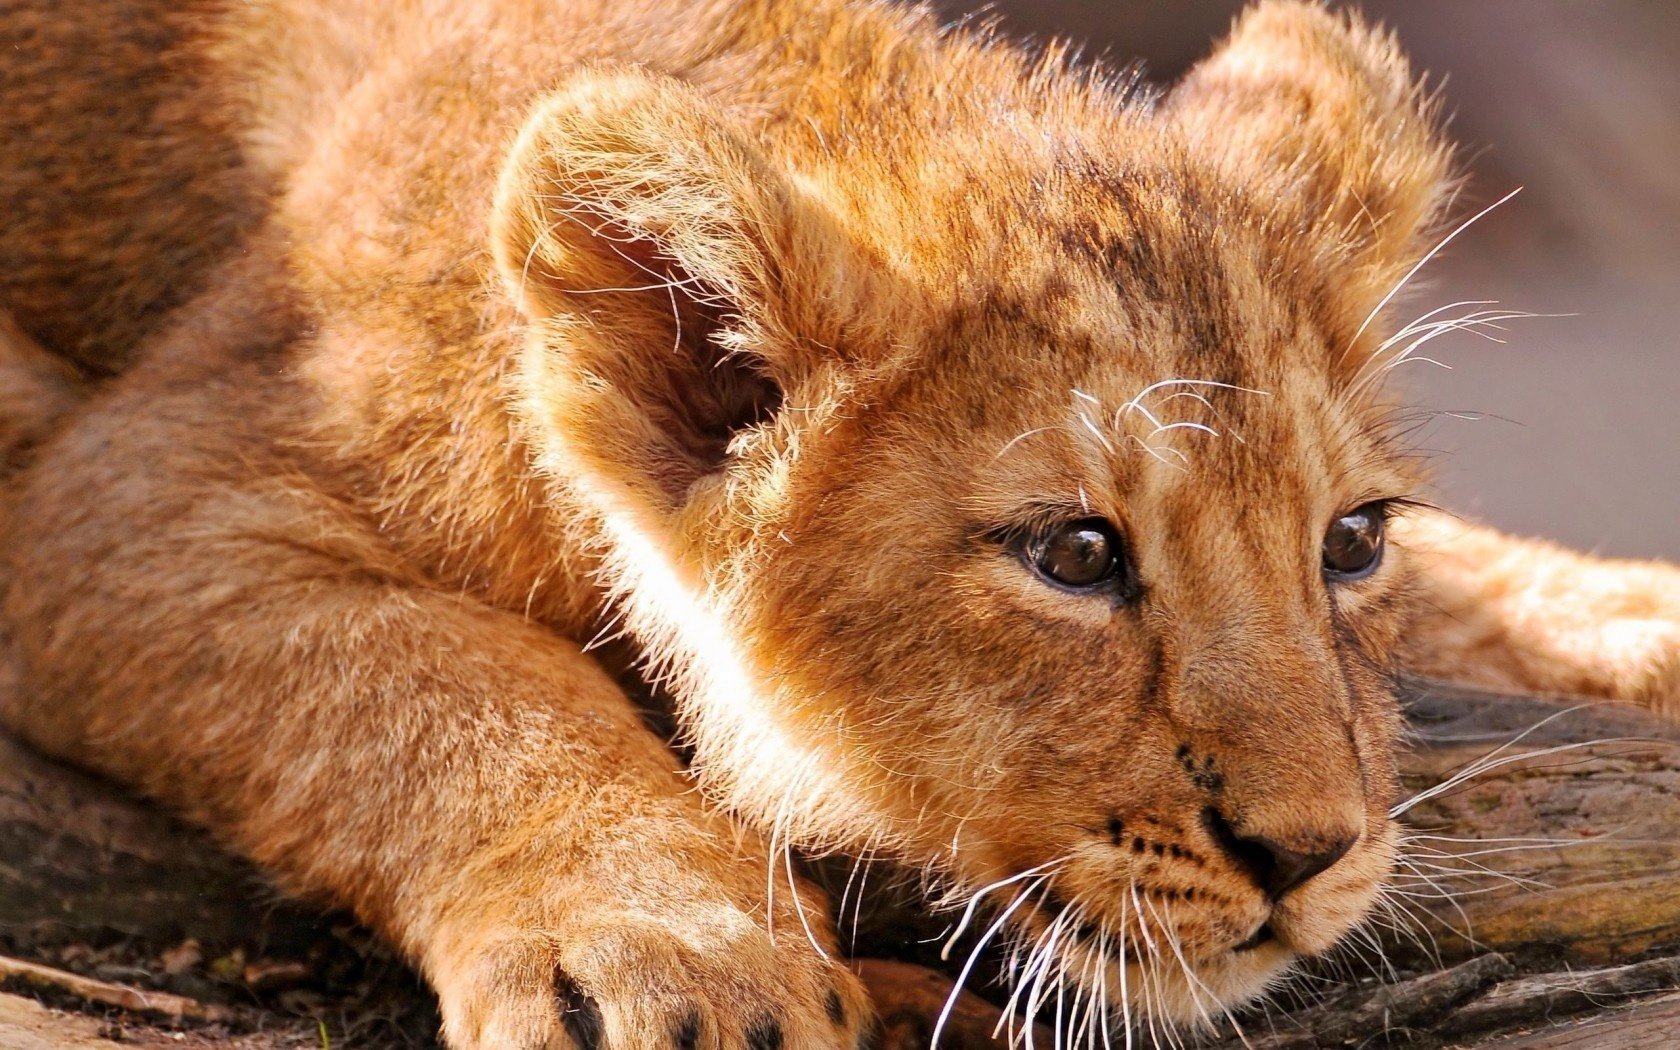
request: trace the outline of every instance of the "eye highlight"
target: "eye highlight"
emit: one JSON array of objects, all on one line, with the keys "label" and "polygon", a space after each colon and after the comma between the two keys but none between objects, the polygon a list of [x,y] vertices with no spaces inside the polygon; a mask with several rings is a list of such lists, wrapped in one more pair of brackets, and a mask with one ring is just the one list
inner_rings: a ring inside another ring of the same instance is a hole
[{"label": "eye highlight", "polygon": [[1023,549],[1023,557],[1040,578],[1057,587],[1078,592],[1129,590],[1129,578],[1123,544],[1114,526],[1104,518],[1090,517],[1054,524],[1030,540]]},{"label": "eye highlight", "polygon": [[1354,581],[1369,576],[1379,564],[1383,548],[1386,507],[1381,500],[1361,506],[1341,516],[1329,526],[1322,544],[1322,561],[1325,575],[1334,582]]}]

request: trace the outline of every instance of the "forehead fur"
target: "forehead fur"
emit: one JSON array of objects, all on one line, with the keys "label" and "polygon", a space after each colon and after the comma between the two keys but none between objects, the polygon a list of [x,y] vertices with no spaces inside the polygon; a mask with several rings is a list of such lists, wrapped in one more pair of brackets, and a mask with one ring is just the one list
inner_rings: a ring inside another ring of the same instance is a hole
[{"label": "forehead fur", "polygon": [[[892,13],[897,48],[873,48],[867,38],[832,44],[864,78],[879,73],[892,98],[792,97],[792,113],[775,127],[772,146],[848,242],[859,246],[892,280],[856,306],[873,315],[862,329],[930,328],[942,311],[961,311],[976,303],[1071,308],[1067,293],[1083,291],[1091,278],[1118,285],[1133,313],[1168,312],[1187,343],[1204,352],[1238,349],[1229,303],[1251,301],[1253,286],[1278,290],[1277,300],[1339,348],[1322,366],[1351,386],[1371,342],[1359,347],[1373,309],[1416,257],[1452,190],[1449,150],[1433,130],[1433,111],[1389,36],[1314,6],[1272,0],[1245,13],[1222,48],[1164,97],[1127,76],[1069,67],[1062,49],[1033,58],[981,37],[941,33],[912,14]],[[902,61],[905,34],[938,55],[933,62]],[[883,103],[918,116],[912,121],[878,119]],[[881,26],[865,21],[847,31],[865,38]],[[1081,260],[1097,273],[1073,274]]]},{"label": "forehead fur", "polygon": [[[970,456],[994,455],[1008,466],[977,465],[963,475],[1013,477],[1023,500],[1031,489],[1072,502],[1127,489],[1157,466],[1204,485],[1241,477],[1255,499],[1322,491],[1324,498],[1368,498],[1410,485],[1407,466],[1393,459],[1386,408],[1369,397],[1348,395],[1345,359],[1356,341],[1317,262],[1318,245],[1277,228],[1277,218],[1169,138],[1144,129],[1156,157],[1106,168],[1088,160],[1054,166],[1033,179],[1034,207],[967,230],[971,266],[942,259],[947,286],[927,291],[920,316],[902,319],[891,331],[901,370],[870,398],[903,420],[902,447],[925,446],[927,420],[943,420],[953,449]],[[1288,493],[1256,491],[1264,477],[1294,486]],[[1186,472],[1191,453],[1200,469]]]}]

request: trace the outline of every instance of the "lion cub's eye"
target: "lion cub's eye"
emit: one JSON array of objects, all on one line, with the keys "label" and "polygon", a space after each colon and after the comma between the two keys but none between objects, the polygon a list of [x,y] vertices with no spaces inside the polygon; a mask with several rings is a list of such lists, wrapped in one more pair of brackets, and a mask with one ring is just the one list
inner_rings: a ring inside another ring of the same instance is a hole
[{"label": "lion cub's eye", "polygon": [[1323,542],[1322,557],[1325,571],[1333,580],[1353,580],[1369,575],[1379,562],[1383,545],[1384,507],[1380,501],[1364,505],[1339,518],[1330,525]]},{"label": "lion cub's eye", "polygon": [[1028,545],[1025,555],[1034,569],[1043,579],[1063,587],[1078,590],[1091,590],[1123,583],[1125,567],[1121,542],[1113,526],[1102,518],[1087,518],[1064,523],[1052,527]]}]

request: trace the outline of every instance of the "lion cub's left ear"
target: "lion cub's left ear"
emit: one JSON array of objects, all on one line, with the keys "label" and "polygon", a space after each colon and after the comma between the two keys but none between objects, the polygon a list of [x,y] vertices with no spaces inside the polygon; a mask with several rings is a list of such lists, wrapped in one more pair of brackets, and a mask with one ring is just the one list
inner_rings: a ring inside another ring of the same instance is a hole
[{"label": "lion cub's left ear", "polygon": [[845,242],[733,116],[678,81],[633,70],[584,70],[567,79],[535,107],[506,160],[491,217],[491,247],[503,284],[528,318],[530,337],[521,366],[522,408],[543,466],[574,481],[605,503],[657,527],[684,510],[701,481],[721,475],[741,443],[773,424],[783,402],[839,356],[833,320],[860,268],[849,266]]},{"label": "lion cub's left ear", "polygon": [[1319,4],[1292,0],[1265,0],[1241,16],[1228,39],[1168,94],[1163,116],[1182,129],[1191,148],[1274,202],[1286,220],[1279,228],[1317,238],[1354,329],[1430,246],[1426,241],[1455,189],[1450,148],[1438,131],[1436,105],[1425,94],[1392,37],[1348,15],[1332,14]]}]

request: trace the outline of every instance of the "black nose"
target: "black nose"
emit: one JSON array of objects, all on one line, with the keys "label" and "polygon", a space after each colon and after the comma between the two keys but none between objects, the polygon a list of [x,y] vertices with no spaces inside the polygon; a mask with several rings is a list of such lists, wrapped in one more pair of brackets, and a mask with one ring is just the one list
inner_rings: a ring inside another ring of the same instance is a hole
[{"label": "black nose", "polygon": [[1220,849],[1274,901],[1328,869],[1347,853],[1359,837],[1358,833],[1336,837],[1318,837],[1287,845],[1271,837],[1239,834],[1216,809],[1209,807],[1203,811],[1202,820],[1204,827]]}]

